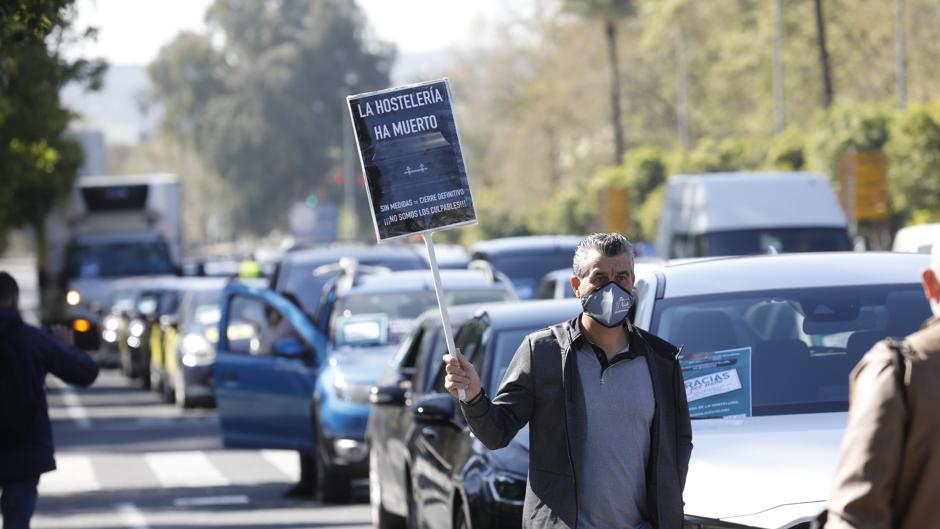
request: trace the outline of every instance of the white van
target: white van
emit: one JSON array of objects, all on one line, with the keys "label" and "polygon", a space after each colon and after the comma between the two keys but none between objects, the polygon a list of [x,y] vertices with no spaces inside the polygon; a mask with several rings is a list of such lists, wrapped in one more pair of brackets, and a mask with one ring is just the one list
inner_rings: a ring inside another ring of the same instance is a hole
[{"label": "white van", "polygon": [[927,254],[931,253],[932,246],[936,243],[940,243],[940,223],[908,226],[900,229],[896,234],[893,242],[892,251],[899,252],[923,253]]},{"label": "white van", "polygon": [[659,225],[656,244],[658,254],[666,259],[696,257],[790,252],[847,251],[852,249],[845,215],[827,179],[819,174],[796,172],[778,172],[750,173],[741,172],[680,175],[669,177]]}]

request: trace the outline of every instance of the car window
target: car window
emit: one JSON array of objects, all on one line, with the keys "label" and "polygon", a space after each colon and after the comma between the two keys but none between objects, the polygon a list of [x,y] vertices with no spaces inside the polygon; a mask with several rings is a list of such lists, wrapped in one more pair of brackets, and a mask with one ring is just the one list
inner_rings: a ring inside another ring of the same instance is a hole
[{"label": "car window", "polygon": [[247,354],[259,356],[273,354],[276,342],[291,337],[300,338],[292,324],[278,310],[259,299],[245,296],[234,296],[230,303],[229,318],[226,330],[230,352]]},{"label": "car window", "polygon": [[422,338],[425,333],[424,326],[419,325],[403,339],[391,363],[391,367],[398,372],[402,372],[403,369],[412,368],[415,366],[415,360],[422,342]]},{"label": "car window", "polygon": [[427,392],[431,390],[432,383],[434,382],[430,375],[437,373],[443,366],[443,357],[447,352],[447,347],[445,338],[440,328],[436,327],[432,330],[429,330],[422,344],[422,350],[419,355],[420,363],[416,366],[416,370],[414,386],[418,391]]},{"label": "car window", "polygon": [[[455,345],[461,352],[474,366],[478,373],[482,373],[482,366],[483,356],[481,350],[484,333],[486,329],[486,324],[485,320],[477,318],[469,321],[460,330],[455,340]],[[444,383],[444,379],[445,375],[443,362],[440,362],[436,370],[436,375],[433,387],[434,391],[439,392],[445,392]],[[446,345],[439,350],[441,358],[446,350]],[[440,341],[444,342],[443,335]],[[434,365],[433,360],[430,365]]]},{"label": "car window", "polygon": [[494,268],[508,276],[511,280],[515,289],[521,298],[533,298],[539,280],[552,271],[571,266],[575,247],[570,248],[536,250],[488,255],[486,259],[490,261]]},{"label": "car window", "polygon": [[[411,290],[398,292],[387,292],[372,294],[359,294],[352,292],[337,299],[332,313],[330,326],[331,336],[335,340],[336,330],[336,323],[340,317],[348,317],[363,314],[386,314],[390,322],[390,339],[402,339],[402,329],[410,330],[413,320],[427,310],[438,305],[434,291],[424,290],[419,291]],[[499,288],[455,289],[445,291],[444,296],[448,306],[489,302],[508,301],[512,295],[506,290]]]},{"label": "car window", "polygon": [[903,285],[871,285],[720,294],[661,300],[655,305],[651,327],[653,333],[683,348],[680,356],[692,417],[749,416],[845,411],[847,407],[849,372],[874,343],[889,336],[905,336],[916,329],[931,313],[918,284]]},{"label": "car window", "polygon": [[501,384],[510,363],[517,350],[527,335],[535,329],[515,329],[513,330],[505,330],[496,334],[493,344],[489,351],[488,355],[490,359],[486,383],[490,389],[491,393],[495,394]]}]

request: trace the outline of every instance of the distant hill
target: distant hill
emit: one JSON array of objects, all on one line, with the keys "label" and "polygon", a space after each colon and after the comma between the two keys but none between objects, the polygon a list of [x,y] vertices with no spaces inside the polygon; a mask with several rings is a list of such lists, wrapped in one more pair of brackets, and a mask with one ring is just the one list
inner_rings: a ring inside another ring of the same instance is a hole
[{"label": "distant hill", "polygon": [[[151,108],[145,114],[141,103],[150,85],[145,65],[112,65],[106,73],[102,89],[98,92],[87,92],[75,85],[66,86],[61,95],[63,102],[81,116],[75,128],[103,131],[107,144],[134,145],[154,128],[160,118],[160,108]],[[392,69],[391,76],[394,85],[438,78],[444,76],[451,62],[449,53],[443,51],[414,54],[406,54],[399,57]]]}]

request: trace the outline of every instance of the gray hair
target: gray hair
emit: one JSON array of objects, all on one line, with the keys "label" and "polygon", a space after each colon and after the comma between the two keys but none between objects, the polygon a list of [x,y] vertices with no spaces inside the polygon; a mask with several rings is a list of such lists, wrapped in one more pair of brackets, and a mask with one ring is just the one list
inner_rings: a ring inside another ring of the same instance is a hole
[{"label": "gray hair", "polygon": [[583,278],[588,274],[589,259],[591,255],[595,251],[606,257],[614,257],[625,254],[630,256],[631,260],[633,259],[633,246],[627,238],[618,233],[595,233],[586,237],[579,243],[574,255],[573,262],[573,272],[576,277]]}]

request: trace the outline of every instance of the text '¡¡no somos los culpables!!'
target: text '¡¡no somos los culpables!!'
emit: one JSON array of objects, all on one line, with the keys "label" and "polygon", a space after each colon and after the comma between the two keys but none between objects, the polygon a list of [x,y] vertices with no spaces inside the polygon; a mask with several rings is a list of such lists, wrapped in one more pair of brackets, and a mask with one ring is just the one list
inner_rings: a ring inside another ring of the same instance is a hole
[{"label": "text '\u00a1\u00a1no somos los culpables!!'", "polygon": [[[429,89],[389,97],[363,103],[357,103],[357,110],[360,118],[386,114],[403,110],[444,102],[444,98],[440,90],[436,88],[427,88]],[[438,129],[438,121],[436,116],[428,115],[403,120],[392,123],[390,127],[385,124],[373,125],[373,135],[376,140],[380,140]]]}]

